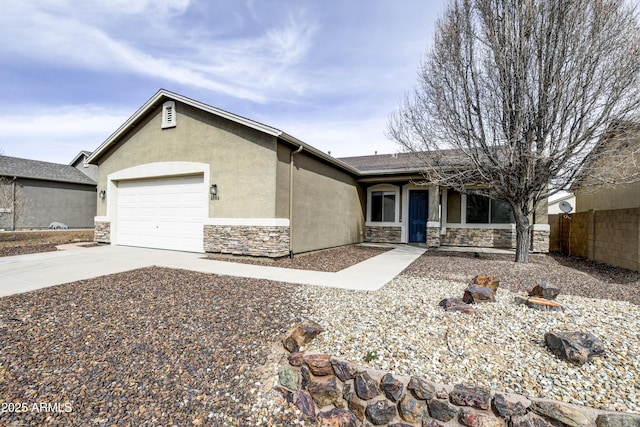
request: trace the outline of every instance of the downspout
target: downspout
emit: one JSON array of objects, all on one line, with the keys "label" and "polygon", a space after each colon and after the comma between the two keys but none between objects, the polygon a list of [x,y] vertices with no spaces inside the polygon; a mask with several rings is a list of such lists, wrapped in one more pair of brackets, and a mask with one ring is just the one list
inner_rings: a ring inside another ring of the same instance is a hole
[{"label": "downspout", "polygon": [[290,239],[290,247],[289,256],[292,260],[294,256],[293,247],[293,181],[294,183],[293,176],[294,160],[294,156],[299,153],[303,150],[303,146],[301,144],[296,151],[292,151],[290,155],[289,188],[289,217]]}]

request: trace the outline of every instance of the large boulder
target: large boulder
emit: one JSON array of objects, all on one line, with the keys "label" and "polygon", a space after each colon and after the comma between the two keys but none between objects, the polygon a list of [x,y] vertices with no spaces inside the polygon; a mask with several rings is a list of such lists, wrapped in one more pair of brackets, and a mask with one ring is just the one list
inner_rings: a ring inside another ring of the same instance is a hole
[{"label": "large boulder", "polygon": [[481,274],[476,276],[472,280],[471,284],[486,287],[491,289],[495,292],[497,291],[500,282],[497,276]]},{"label": "large boulder", "polygon": [[558,296],[560,292],[560,288],[558,286],[546,283],[542,283],[537,285],[529,292],[529,296],[543,298],[549,300],[555,300],[557,296]]},{"label": "large boulder", "polygon": [[310,320],[306,320],[299,323],[288,333],[283,342],[284,347],[291,353],[297,352],[306,344],[316,337],[325,330],[320,325]]},{"label": "large boulder", "polygon": [[563,311],[562,306],[558,302],[551,300],[539,297],[530,297],[516,296],[514,300],[516,304],[525,305],[530,308],[542,311]]},{"label": "large boulder", "polygon": [[495,292],[490,288],[483,286],[473,284],[468,286],[464,293],[463,297],[463,301],[468,304],[475,304],[487,302],[495,302]]},{"label": "large boulder", "polygon": [[472,306],[466,303],[460,298],[445,298],[439,302],[439,306],[443,307],[445,311],[449,312],[453,312],[458,311],[467,314],[474,314],[474,310]]},{"label": "large boulder", "polygon": [[559,331],[557,332],[549,332],[545,334],[545,341],[550,350],[558,356],[574,363],[581,365],[589,361],[594,357],[602,356],[604,353],[604,346],[600,340],[592,334],[587,332],[575,332]]}]

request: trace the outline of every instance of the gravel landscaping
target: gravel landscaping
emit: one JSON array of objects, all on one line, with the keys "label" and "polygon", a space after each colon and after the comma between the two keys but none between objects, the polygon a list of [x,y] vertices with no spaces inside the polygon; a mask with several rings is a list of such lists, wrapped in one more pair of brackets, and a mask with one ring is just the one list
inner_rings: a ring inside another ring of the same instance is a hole
[{"label": "gravel landscaping", "polygon": [[[100,426],[123,425],[265,425],[284,426],[313,423],[285,404],[272,389],[283,350],[279,340],[286,330],[305,317],[318,322],[326,329],[306,350],[325,352],[363,365],[449,384],[462,383],[538,397],[547,397],[598,408],[640,412],[640,361],[636,355],[640,344],[640,307],[637,296],[639,273],[573,259],[537,255],[529,265],[514,265],[511,256],[481,254],[479,259],[470,254],[429,251],[378,292],[360,292],[220,276],[154,267],[67,284],[0,299],[0,403],[26,404],[28,410],[17,413],[15,405],[0,414],[0,425],[93,425]],[[559,360],[547,350],[542,336],[551,329],[585,330],[593,333],[605,343],[606,355],[580,367]],[[437,302],[446,297],[461,297],[467,282],[478,273],[497,274],[502,280],[496,302],[474,306],[476,315],[444,312]],[[514,296],[544,280],[560,285],[564,312],[542,312],[513,304]],[[341,248],[340,256],[320,252],[294,258],[324,271],[337,271],[345,266],[337,262],[349,258],[352,265],[358,253],[372,254],[371,248],[353,246]],[[365,363],[364,356],[375,350],[380,356]],[[48,410],[33,410],[33,404],[49,404]]]},{"label": "gravel landscaping", "polygon": [[[594,270],[597,266],[578,260],[564,260],[540,256],[530,265],[515,265],[508,256],[483,255],[478,259],[469,254],[431,252],[424,255],[386,286],[375,292],[356,292],[337,289],[304,287],[297,290],[296,299],[306,302],[302,315],[321,324],[326,329],[306,350],[326,353],[374,368],[391,371],[399,375],[414,375],[445,384],[463,384],[536,397],[544,397],[602,409],[640,413],[640,359],[636,356],[640,343],[640,306],[636,305],[638,286],[635,273],[601,266],[599,273],[587,273],[561,265],[561,261],[581,265],[583,270]],[[594,333],[605,344],[606,356],[581,366],[562,361],[549,352],[544,341],[544,333],[552,331],[584,331]],[[496,302],[474,305],[475,315],[445,311],[437,305],[443,298],[462,297],[467,284],[477,273],[498,274],[502,280]],[[543,312],[515,304],[514,295],[524,295],[536,284],[549,279],[563,289],[558,301],[564,308],[564,312]],[[375,352],[380,356],[366,362],[365,357]],[[598,280],[603,274],[614,284]]]},{"label": "gravel landscaping", "polygon": [[349,245],[320,251],[299,254],[295,255],[293,259],[287,257],[272,259],[241,256],[212,254],[208,254],[209,258],[214,260],[236,262],[257,265],[262,265],[285,268],[329,272],[336,272],[361,262],[385,252],[392,248],[386,247],[363,245]]},{"label": "gravel landscaping", "polygon": [[[0,425],[63,425],[67,426],[156,425],[295,425],[297,416],[270,394],[280,353],[273,343],[297,321],[301,306],[290,298],[297,286],[258,280],[223,277],[179,270],[148,268],[54,287],[0,299],[0,403],[26,404],[27,412],[16,413],[15,405],[0,415]],[[59,405],[50,411],[33,410],[33,403]]]},{"label": "gravel landscaping", "polygon": [[91,242],[93,239],[94,232],[92,228],[89,230],[54,230],[24,231],[16,232],[15,235],[11,232],[0,232],[0,257],[44,252],[57,251],[56,246],[69,243],[82,242]]}]

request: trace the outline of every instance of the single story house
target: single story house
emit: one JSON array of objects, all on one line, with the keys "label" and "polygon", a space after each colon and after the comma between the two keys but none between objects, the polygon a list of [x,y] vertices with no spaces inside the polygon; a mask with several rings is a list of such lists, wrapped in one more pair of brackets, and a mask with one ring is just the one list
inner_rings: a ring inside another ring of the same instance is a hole
[{"label": "single story house", "polygon": [[93,228],[96,209],[96,182],[75,166],[4,156],[0,156],[0,229],[45,229],[53,222],[60,222],[71,228]]},{"label": "single story house", "polygon": [[[365,241],[423,244],[427,246],[456,245],[515,247],[515,227],[509,213],[504,214],[504,202],[454,192],[426,183],[420,173],[420,164],[409,154],[335,158],[280,130],[165,90],[160,90],[93,152],[86,162],[98,166],[98,207],[95,222],[97,241],[115,244],[203,252],[213,252],[275,257]],[[547,237],[547,247],[537,243],[534,250],[548,251],[548,227],[545,216],[536,219],[535,231]]]},{"label": "single story house", "polygon": [[84,150],[79,152],[73,160],[68,165],[71,166],[79,170],[83,173],[91,178],[95,182],[97,182],[98,176],[98,169],[97,165],[91,165],[87,163],[87,159],[89,158],[92,153],[88,151]]}]

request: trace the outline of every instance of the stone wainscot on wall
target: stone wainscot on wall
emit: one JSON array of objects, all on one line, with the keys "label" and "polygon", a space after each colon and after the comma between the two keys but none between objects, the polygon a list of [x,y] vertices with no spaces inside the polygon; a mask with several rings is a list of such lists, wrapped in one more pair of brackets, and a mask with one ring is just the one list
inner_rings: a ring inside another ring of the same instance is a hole
[{"label": "stone wainscot on wall", "polygon": [[289,245],[290,239],[288,226],[239,226],[217,225],[204,225],[204,248],[205,252],[268,257],[281,257],[289,254]]}]

